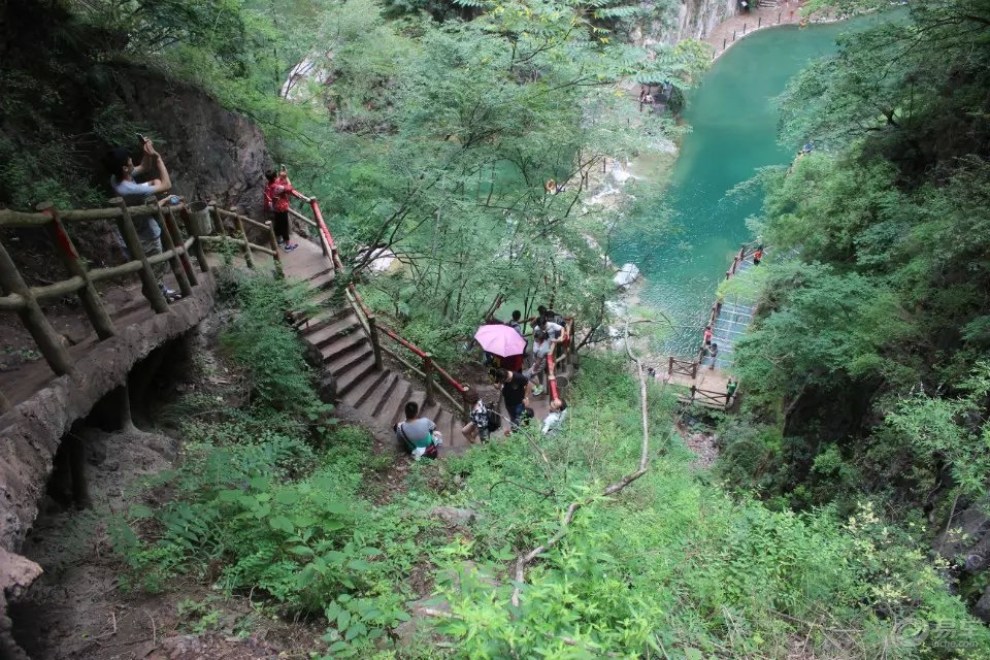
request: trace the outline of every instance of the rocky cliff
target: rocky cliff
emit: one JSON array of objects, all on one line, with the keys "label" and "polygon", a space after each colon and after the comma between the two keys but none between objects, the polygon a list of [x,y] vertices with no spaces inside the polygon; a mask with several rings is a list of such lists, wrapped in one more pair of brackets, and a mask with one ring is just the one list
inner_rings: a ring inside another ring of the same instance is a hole
[{"label": "rocky cliff", "polygon": [[678,3],[650,2],[654,9],[650,18],[633,33],[633,41],[638,44],[647,46],[660,43],[673,44],[685,39],[704,39],[720,22],[738,12],[738,0],[682,0]]},{"label": "rocky cliff", "polygon": [[112,196],[102,158],[109,148],[120,141],[138,151],[136,131],[153,136],[169,167],[178,193],[190,198],[212,198],[221,203],[240,205],[249,210],[260,208],[265,147],[262,132],[244,116],[223,108],[207,91],[171,79],[165,70],[137,63],[122,54],[127,37],[81,19],[63,4],[36,0],[8,0],[0,4],[0,58],[4,91],[0,119],[0,206],[29,208],[40,201],[51,200],[62,206],[94,205]]},{"label": "rocky cliff", "polygon": [[239,206],[252,215],[260,213],[266,163],[270,165],[262,132],[256,125],[244,116],[226,109],[200,89],[190,85],[165,78],[152,72],[131,68],[121,77],[115,90],[115,96],[135,124],[146,127],[169,168],[175,192],[189,199],[211,199],[225,206]]}]

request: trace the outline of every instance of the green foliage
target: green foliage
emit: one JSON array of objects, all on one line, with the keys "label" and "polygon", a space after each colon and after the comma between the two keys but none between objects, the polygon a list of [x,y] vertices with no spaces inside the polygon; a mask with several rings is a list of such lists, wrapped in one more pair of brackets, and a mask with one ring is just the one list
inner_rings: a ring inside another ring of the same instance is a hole
[{"label": "green foliage", "polygon": [[312,374],[302,355],[301,345],[296,333],[286,320],[291,311],[306,309],[304,284],[290,287],[283,281],[272,276],[256,275],[247,278],[235,270],[229,270],[226,288],[234,290],[239,311],[221,337],[222,343],[234,359],[246,369],[252,384],[252,403],[263,408],[307,420],[318,433],[326,433],[331,422],[328,418],[331,407],[313,395]]},{"label": "green foliage", "polygon": [[910,518],[917,507],[948,509],[939,503],[955,495],[974,496],[990,485],[990,468],[984,459],[982,371],[990,351],[986,320],[990,307],[990,214],[990,176],[985,123],[973,120],[990,112],[984,91],[990,47],[984,36],[990,9],[982,0],[939,0],[912,4],[907,12],[877,15],[874,28],[843,38],[836,57],[817,63],[797,79],[783,99],[783,135],[789,139],[814,139],[821,148],[796,160],[789,170],[765,170],[759,177],[767,189],[764,216],[752,224],[779,257],[767,263],[758,319],[752,331],[738,346],[741,374],[755,427],[771,426],[774,443],[757,443],[759,460],[730,450],[721,470],[767,496],[805,507],[835,501],[849,511],[865,491]]}]

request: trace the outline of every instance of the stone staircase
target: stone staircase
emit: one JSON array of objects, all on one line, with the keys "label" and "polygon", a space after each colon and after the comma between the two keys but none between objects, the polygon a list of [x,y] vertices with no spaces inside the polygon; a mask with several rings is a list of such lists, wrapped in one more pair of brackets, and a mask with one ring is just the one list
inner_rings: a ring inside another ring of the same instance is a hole
[{"label": "stone staircase", "polygon": [[[354,309],[346,303],[336,308],[329,308],[300,324],[299,331],[302,337],[320,352],[325,367],[335,379],[338,401],[352,408],[360,417],[378,422],[377,427],[390,429],[396,423],[404,419],[404,406],[409,400],[420,404],[421,415],[434,421],[444,440],[441,453],[461,453],[471,444],[460,431],[463,424],[459,411],[453,412],[439,403],[440,398],[424,407],[426,396],[425,384],[411,379],[384,361],[381,368],[376,368],[373,345]],[[334,273],[327,262],[323,260],[324,268],[304,278],[312,291],[311,301],[318,305],[329,304]],[[305,243],[300,242],[300,250],[305,249]],[[294,254],[285,259],[291,262]]]}]

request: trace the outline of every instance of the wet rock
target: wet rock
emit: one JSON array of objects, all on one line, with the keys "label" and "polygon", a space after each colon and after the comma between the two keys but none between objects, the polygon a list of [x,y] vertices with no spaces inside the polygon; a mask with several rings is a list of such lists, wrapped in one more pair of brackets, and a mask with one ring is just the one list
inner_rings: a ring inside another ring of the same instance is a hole
[{"label": "wet rock", "polygon": [[463,526],[468,525],[476,520],[478,516],[477,512],[469,509],[442,506],[433,508],[430,512],[430,516],[438,518],[451,525],[458,525]]},{"label": "wet rock", "polygon": [[983,594],[976,604],[973,609],[973,614],[986,623],[990,624],[990,587],[987,587]]},{"label": "wet rock", "polygon": [[614,284],[618,287],[625,288],[629,286],[639,279],[640,275],[640,269],[634,264],[628,263],[623,265],[613,279]]},{"label": "wet rock", "polygon": [[990,542],[990,515],[986,510],[986,503],[978,503],[970,506],[954,517],[947,530],[937,537],[933,548],[946,558],[953,559],[964,553],[968,555],[975,554],[987,555],[989,553],[977,551],[976,547]]}]

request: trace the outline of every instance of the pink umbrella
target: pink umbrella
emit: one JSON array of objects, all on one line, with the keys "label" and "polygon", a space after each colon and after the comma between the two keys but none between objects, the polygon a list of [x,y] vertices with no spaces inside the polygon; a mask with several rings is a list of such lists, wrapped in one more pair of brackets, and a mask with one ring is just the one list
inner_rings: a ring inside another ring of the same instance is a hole
[{"label": "pink umbrella", "polygon": [[515,329],[507,325],[494,324],[480,326],[474,337],[485,351],[501,357],[520,355],[524,352],[527,342]]}]

